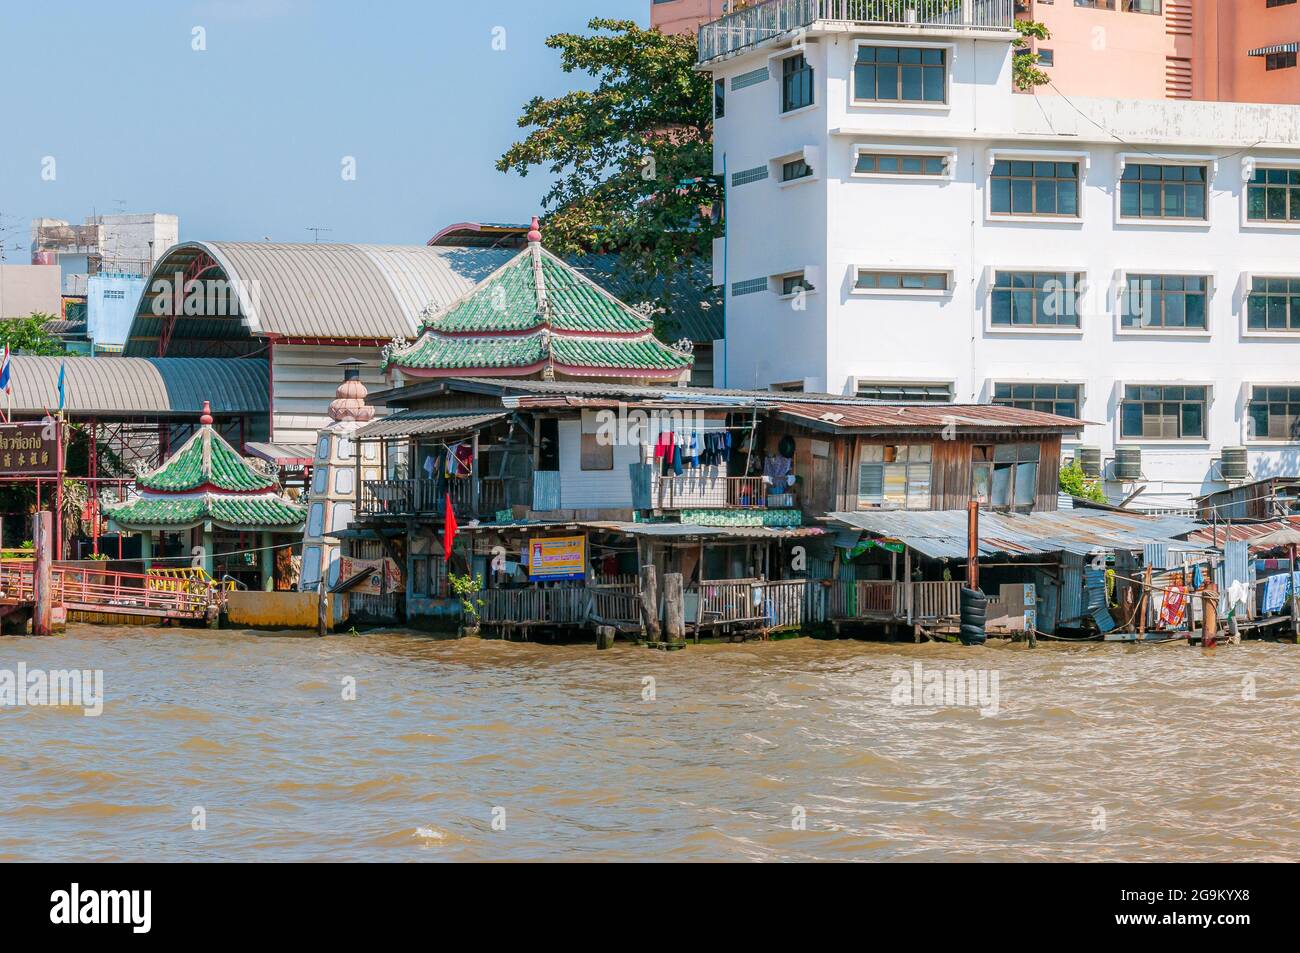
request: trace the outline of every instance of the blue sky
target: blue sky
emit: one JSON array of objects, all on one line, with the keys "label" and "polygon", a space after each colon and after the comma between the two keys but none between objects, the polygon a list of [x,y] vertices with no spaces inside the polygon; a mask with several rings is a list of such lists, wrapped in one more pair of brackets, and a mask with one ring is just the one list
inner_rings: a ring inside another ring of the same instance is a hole
[{"label": "blue sky", "polygon": [[[94,212],[157,211],[180,215],[181,239],[312,241],[308,226],[328,227],[321,241],[420,243],[445,224],[464,220],[515,221],[537,211],[548,182],[545,173],[521,178],[496,172],[492,163],[520,133],[514,122],[531,95],[555,96],[581,80],[562,74],[558,54],[542,45],[550,33],[581,30],[594,14],[648,22],[649,0],[113,0],[42,0],[36,3],[5,0],[0,9],[0,131],[0,242],[23,249],[6,253],[8,262],[25,261],[31,217],[48,216],[79,222]],[[342,179],[343,157],[355,157],[356,180]],[[53,182],[41,179],[46,156],[55,159]],[[205,31],[206,50],[193,50],[195,26]],[[504,28],[505,50],[492,49],[495,28]]]}]

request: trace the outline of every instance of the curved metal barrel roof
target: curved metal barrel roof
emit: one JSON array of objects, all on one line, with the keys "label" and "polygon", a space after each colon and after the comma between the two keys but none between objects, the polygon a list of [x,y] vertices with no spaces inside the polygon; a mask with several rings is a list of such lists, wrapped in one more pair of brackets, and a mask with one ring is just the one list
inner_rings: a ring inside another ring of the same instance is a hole
[{"label": "curved metal barrel roof", "polygon": [[[58,379],[61,365],[65,370],[65,411],[76,415],[109,417],[130,415],[193,416],[201,413],[204,400],[209,400],[216,414],[264,414],[270,411],[270,368],[266,359],[15,356],[11,358],[12,409],[15,414],[44,413],[58,409]],[[8,398],[0,393],[0,399],[8,410]]]},{"label": "curved metal barrel roof", "polygon": [[[137,307],[125,353],[142,356],[156,353],[163,319],[154,312],[155,284],[160,281],[174,282],[178,271],[187,280],[206,258],[216,264],[238,297],[238,315],[181,315],[176,320],[178,337],[212,339],[258,336],[374,340],[409,339],[419,334],[424,309],[437,310],[460,297],[518,252],[508,249],[381,245],[233,242],[187,242],[172,247],[156,264]],[[209,268],[202,277],[221,278]]]}]

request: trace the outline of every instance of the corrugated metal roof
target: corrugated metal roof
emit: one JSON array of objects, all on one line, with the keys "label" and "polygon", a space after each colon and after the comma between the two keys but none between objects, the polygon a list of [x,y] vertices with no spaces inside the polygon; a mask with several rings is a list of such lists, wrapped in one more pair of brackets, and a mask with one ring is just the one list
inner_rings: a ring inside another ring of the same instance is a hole
[{"label": "corrugated metal roof", "polygon": [[827,531],[820,527],[813,527],[711,526],[695,524],[661,522],[655,523],[611,521],[579,521],[581,525],[591,528],[620,532],[629,535],[667,538],[690,537],[718,537],[748,539],[772,539],[808,537],[825,535]]},{"label": "corrugated metal roof", "polygon": [[[412,338],[418,333],[425,307],[439,308],[461,296],[515,254],[512,250],[487,248],[434,248],[425,246],[234,242],[189,242],[173,246],[155,266],[147,287],[159,279],[169,279],[201,253],[209,254],[239,291],[244,328],[255,335],[380,340]],[[128,354],[154,342],[130,340],[156,335],[159,318],[152,312],[152,298],[141,297],[128,341]],[[216,319],[199,317],[181,317],[177,324]],[[218,324],[212,331],[219,336],[223,333]]]},{"label": "corrugated metal roof", "polygon": [[1222,547],[1227,540],[1251,542],[1254,546],[1253,541],[1277,531],[1300,528],[1300,517],[1292,520],[1280,519],[1248,523],[1219,523],[1217,527],[1201,523],[1199,528],[1189,536],[1188,540],[1202,545]]},{"label": "corrugated metal roof", "polygon": [[305,465],[311,463],[316,449],[310,445],[288,444],[279,444],[267,442],[254,442],[250,441],[245,443],[245,450],[248,454],[281,466]]},{"label": "corrugated metal roof", "polygon": [[[1187,517],[1153,517],[1097,511],[1078,510],[1021,514],[980,512],[980,556],[1048,554],[1062,552],[1081,554],[1117,550],[1142,550],[1148,543],[1172,541],[1204,525]],[[865,511],[831,513],[828,517],[848,526],[902,542],[911,548],[931,558],[965,559],[967,552],[967,513],[963,511]]]},{"label": "corrugated metal roof", "polygon": [[371,438],[408,436],[422,434],[452,433],[471,430],[506,416],[506,412],[488,412],[476,414],[454,414],[419,411],[405,411],[373,422],[357,430],[355,434],[356,438]]},{"label": "corrugated metal roof", "polygon": [[11,362],[14,413],[42,413],[58,409],[58,378],[61,365],[65,368],[65,410],[71,413],[96,413],[102,416],[129,414],[172,415],[199,415],[205,399],[210,401],[215,414],[269,413],[270,369],[265,359],[170,358],[13,356]]},{"label": "corrugated metal roof", "polygon": [[957,431],[1038,428],[1046,430],[1081,430],[1085,423],[1081,421],[1026,409],[991,404],[971,405],[920,403],[886,405],[854,404],[833,405],[787,402],[776,405],[776,412],[807,424],[836,430],[887,429],[932,431],[952,427]]}]

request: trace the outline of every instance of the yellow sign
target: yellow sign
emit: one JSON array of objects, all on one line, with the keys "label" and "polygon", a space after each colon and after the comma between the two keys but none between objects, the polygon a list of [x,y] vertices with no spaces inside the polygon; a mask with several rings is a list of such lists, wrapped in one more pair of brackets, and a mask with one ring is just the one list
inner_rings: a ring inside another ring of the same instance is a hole
[{"label": "yellow sign", "polygon": [[586,568],[586,540],[584,536],[531,539],[528,548],[528,578],[537,580],[584,579]]}]

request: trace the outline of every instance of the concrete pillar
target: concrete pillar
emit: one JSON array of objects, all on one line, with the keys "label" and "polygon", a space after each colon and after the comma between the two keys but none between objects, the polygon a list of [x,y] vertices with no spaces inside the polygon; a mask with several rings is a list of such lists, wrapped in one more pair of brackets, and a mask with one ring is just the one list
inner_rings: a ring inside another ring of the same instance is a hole
[{"label": "concrete pillar", "polygon": [[261,532],[260,537],[260,546],[259,559],[261,587],[263,591],[274,591],[274,565],[275,551],[271,548],[273,540],[271,532]]}]

